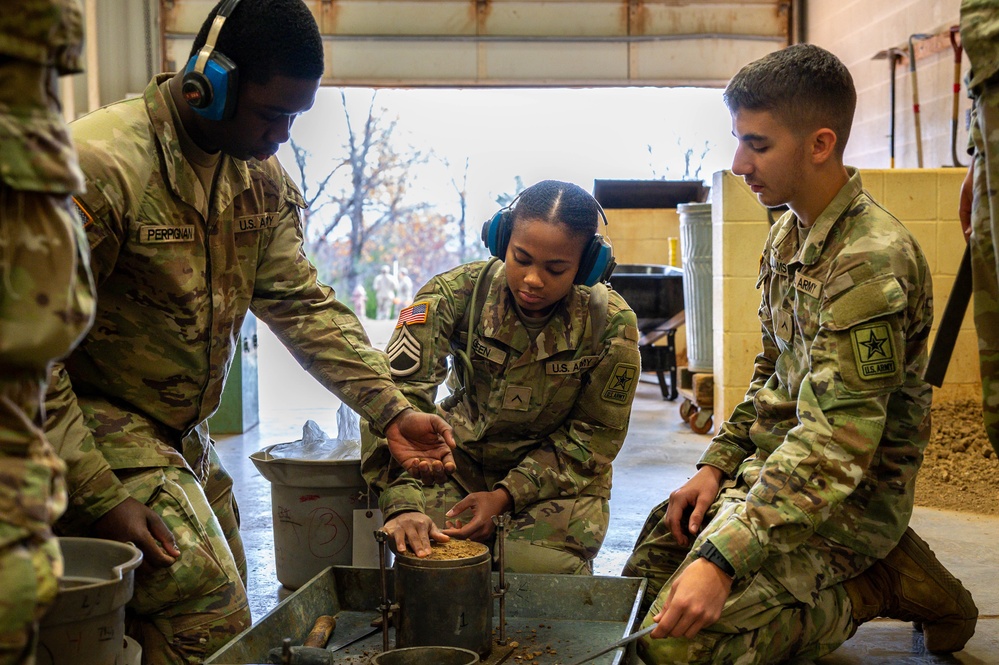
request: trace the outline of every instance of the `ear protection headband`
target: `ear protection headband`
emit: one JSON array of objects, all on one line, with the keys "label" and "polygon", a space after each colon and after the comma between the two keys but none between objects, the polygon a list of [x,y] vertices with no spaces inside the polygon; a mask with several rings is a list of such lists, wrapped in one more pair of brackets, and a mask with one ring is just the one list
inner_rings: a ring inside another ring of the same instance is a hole
[{"label": "ear protection headband", "polygon": [[238,80],[237,66],[221,52],[215,50],[215,45],[223,24],[240,0],[228,0],[219,9],[210,28],[205,44],[197,54],[191,56],[187,64],[182,80],[182,93],[186,101],[198,114],[211,120],[220,120],[231,117],[235,109]]},{"label": "ear protection headband", "polygon": [[[608,279],[616,264],[610,243],[601,234],[594,234],[584,249],[577,272],[573,279],[574,284],[593,286]],[[519,196],[507,206],[497,212],[491,219],[484,223],[481,236],[484,243],[492,255],[504,261],[513,229],[513,209]],[[606,227],[608,223],[602,207],[597,202],[597,209]]]}]

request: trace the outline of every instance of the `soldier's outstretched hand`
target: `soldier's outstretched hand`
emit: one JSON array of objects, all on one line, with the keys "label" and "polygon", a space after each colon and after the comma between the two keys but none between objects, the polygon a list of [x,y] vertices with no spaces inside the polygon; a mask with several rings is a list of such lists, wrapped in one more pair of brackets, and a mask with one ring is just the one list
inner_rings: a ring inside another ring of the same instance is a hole
[{"label": "soldier's outstretched hand", "polygon": [[[501,487],[492,491],[474,492],[468,495],[455,504],[446,514],[446,518],[451,518],[447,523],[443,533],[451,537],[481,542],[485,542],[491,538],[495,529],[493,517],[513,509],[513,499],[505,488]],[[471,511],[471,518],[466,520],[454,519],[466,511]]]},{"label": "soldier's outstretched hand", "polygon": [[456,467],[452,454],[455,444],[452,428],[440,416],[420,412],[414,409],[407,409],[395,418],[386,429],[386,437],[389,449],[393,457],[412,476],[429,485],[443,484]]}]

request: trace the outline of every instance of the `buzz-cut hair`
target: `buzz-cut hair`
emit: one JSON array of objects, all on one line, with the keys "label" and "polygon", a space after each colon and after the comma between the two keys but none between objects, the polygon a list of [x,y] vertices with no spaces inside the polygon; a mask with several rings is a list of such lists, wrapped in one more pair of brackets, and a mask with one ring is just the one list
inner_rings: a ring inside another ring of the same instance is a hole
[{"label": "buzz-cut hair", "polygon": [[799,134],[806,134],[821,128],[830,128],[837,136],[836,149],[838,156],[842,156],[849,137],[856,107],[857,97],[852,76],[841,60],[827,50],[808,44],[797,44],[769,54],[743,67],[730,81],[723,94],[724,101],[732,114],[742,109],[770,112],[779,122]]},{"label": "buzz-cut hair", "polygon": [[[322,78],[324,67],[324,54],[321,34],[312,13],[302,0],[240,0],[225,20],[214,48],[229,58],[238,68],[240,82],[249,81],[258,84],[265,84],[276,74],[298,79],[317,80]],[[196,55],[205,44],[212,24],[220,8],[226,0],[222,0],[210,12],[194,41],[191,56]]]}]

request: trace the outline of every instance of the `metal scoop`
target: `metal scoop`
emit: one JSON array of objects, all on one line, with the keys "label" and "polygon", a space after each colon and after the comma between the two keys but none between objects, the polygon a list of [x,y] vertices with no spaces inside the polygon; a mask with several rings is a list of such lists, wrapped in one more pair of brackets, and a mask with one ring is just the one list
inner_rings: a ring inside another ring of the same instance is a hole
[{"label": "metal scoop", "polygon": [[653,624],[637,632],[631,634],[600,650],[572,663],[571,665],[579,665],[591,661],[597,657],[612,651],[631,642],[651,633],[658,624],[654,623]]}]

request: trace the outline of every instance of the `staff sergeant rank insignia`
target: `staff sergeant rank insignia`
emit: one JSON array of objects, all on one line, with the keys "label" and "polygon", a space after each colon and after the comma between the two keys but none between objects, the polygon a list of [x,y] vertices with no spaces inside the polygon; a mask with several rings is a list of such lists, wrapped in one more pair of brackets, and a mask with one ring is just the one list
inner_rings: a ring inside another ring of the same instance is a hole
[{"label": "staff sergeant rank insignia", "polygon": [[386,350],[392,375],[398,377],[405,377],[414,374],[420,367],[420,362],[422,351],[421,341],[410,332],[407,325],[403,325],[390,342]]},{"label": "staff sergeant rank insignia", "polygon": [[869,380],[893,375],[896,371],[897,361],[892,339],[892,333],[889,324],[885,322],[877,322],[853,327],[850,332],[858,372],[862,379]]},{"label": "staff sergeant rank insignia", "polygon": [[630,363],[617,363],[607,381],[601,394],[603,400],[626,405],[628,396],[632,391],[637,379],[638,373],[638,366]]}]

